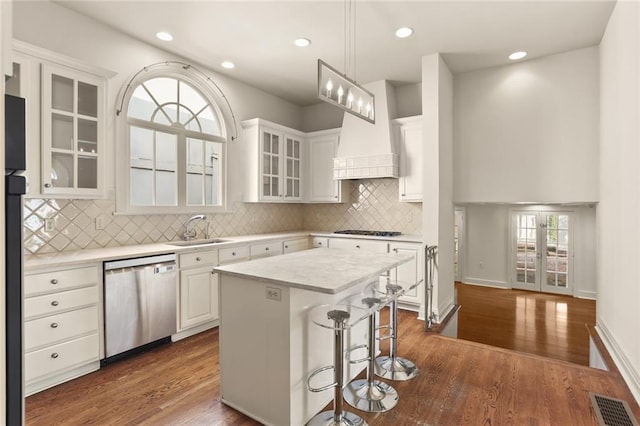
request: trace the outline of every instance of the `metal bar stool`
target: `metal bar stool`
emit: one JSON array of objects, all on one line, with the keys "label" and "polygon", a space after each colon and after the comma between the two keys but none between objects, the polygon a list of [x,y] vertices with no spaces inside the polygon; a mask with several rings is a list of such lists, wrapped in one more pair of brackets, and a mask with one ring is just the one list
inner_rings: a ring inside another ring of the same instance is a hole
[{"label": "metal bar stool", "polygon": [[[340,304],[336,305],[323,305],[313,308],[311,312],[311,319],[315,324],[334,330],[334,365],[325,366],[315,370],[308,376],[307,385],[310,392],[321,392],[334,387],[334,410],[321,412],[312,418],[306,425],[311,426],[367,426],[366,422],[356,414],[343,410],[344,364],[344,332],[358,322],[367,317],[368,311],[347,305]],[[311,381],[318,373],[334,369],[334,379],[333,383],[320,387],[312,387]]]},{"label": "metal bar stool", "polygon": [[418,367],[410,360],[397,356],[398,311],[398,299],[407,291],[414,289],[419,283],[411,284],[400,281],[394,281],[387,278],[386,290],[386,294],[390,301],[389,305],[390,311],[389,330],[389,335],[384,337],[390,339],[389,352],[389,356],[381,356],[375,359],[375,371],[377,376],[390,380],[405,381],[413,378],[417,376],[419,371]]},{"label": "metal bar stool", "polygon": [[349,304],[360,304],[370,312],[368,320],[369,329],[368,336],[368,344],[358,345],[350,349],[349,352],[362,348],[367,348],[367,357],[358,360],[348,361],[353,364],[368,361],[366,379],[357,379],[350,382],[344,389],[344,398],[346,402],[355,408],[367,412],[382,412],[390,410],[397,405],[399,397],[397,391],[392,387],[385,383],[375,379],[376,331],[376,315],[382,307],[386,306],[387,301],[382,299],[379,294],[378,297],[374,294],[375,290],[370,288],[365,294],[357,295],[347,300]]}]

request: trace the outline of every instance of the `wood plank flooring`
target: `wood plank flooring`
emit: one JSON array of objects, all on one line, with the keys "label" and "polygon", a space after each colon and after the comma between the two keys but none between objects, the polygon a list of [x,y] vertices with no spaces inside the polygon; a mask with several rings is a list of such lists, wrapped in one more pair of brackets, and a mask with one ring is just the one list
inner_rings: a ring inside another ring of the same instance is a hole
[{"label": "wood plank flooring", "polygon": [[[474,425],[478,424],[581,425],[597,425],[586,391],[592,391],[623,399],[630,403],[636,417],[640,419],[640,410],[619,375],[569,363],[470,342],[423,333],[424,323],[416,318],[415,313],[400,311],[400,325],[399,354],[415,361],[421,369],[420,375],[412,381],[392,383],[400,395],[398,407],[386,413],[373,414],[358,412],[372,425]],[[257,423],[220,402],[218,360],[218,333],[215,329],[111,365],[96,372],[29,397],[26,406],[26,425],[138,425],[257,425]]]}]

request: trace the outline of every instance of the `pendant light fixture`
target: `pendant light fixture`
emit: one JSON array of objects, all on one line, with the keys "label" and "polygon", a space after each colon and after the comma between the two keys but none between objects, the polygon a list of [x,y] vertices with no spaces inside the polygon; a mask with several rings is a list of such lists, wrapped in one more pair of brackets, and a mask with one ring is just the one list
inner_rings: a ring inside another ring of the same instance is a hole
[{"label": "pendant light fixture", "polygon": [[[327,102],[371,123],[375,123],[375,96],[357,83],[355,79],[356,57],[355,53],[356,37],[356,2],[352,0],[345,0],[344,23],[345,36],[344,57],[345,74],[341,73],[320,59],[318,59],[318,99]],[[347,76],[350,66],[353,79]]]}]

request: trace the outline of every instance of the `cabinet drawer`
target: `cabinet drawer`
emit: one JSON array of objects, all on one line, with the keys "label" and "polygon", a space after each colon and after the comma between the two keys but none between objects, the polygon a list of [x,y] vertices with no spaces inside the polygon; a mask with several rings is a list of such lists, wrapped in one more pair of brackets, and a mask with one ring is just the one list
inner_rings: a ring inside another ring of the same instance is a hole
[{"label": "cabinet drawer", "polygon": [[88,305],[98,303],[98,290],[97,286],[90,287],[38,296],[27,298],[24,301],[24,315],[26,319],[37,316],[54,314],[61,311]]},{"label": "cabinet drawer", "polygon": [[267,257],[268,256],[281,255],[283,252],[282,246],[282,242],[269,242],[265,243],[254,244],[250,245],[250,254],[251,258]]},{"label": "cabinet drawer", "polygon": [[25,381],[29,381],[45,375],[90,362],[99,360],[99,342],[97,333],[84,337],[29,353],[25,354]]},{"label": "cabinet drawer", "polygon": [[328,246],[329,239],[324,237],[313,237],[313,239],[312,244],[313,248],[327,248]]},{"label": "cabinet drawer", "polygon": [[333,238],[329,240],[329,247],[332,248],[355,249],[384,253],[388,252],[388,243],[383,241],[353,239]]},{"label": "cabinet drawer", "polygon": [[25,275],[24,280],[24,296],[47,292],[56,291],[63,289],[93,284],[97,284],[98,280],[98,269],[94,266],[84,268],[56,271],[51,271],[37,274]]},{"label": "cabinet drawer", "polygon": [[219,251],[219,262],[221,265],[223,264],[245,260],[249,258],[249,246],[238,246],[240,247],[222,248]]},{"label": "cabinet drawer", "polygon": [[86,308],[33,320],[25,321],[24,328],[25,352],[29,350],[93,331],[98,330],[98,314],[96,306]]},{"label": "cabinet drawer", "polygon": [[218,261],[218,250],[209,250],[205,251],[181,254],[179,256],[180,269],[185,268],[197,266],[209,266],[213,267],[217,265]]},{"label": "cabinet drawer", "polygon": [[301,238],[292,240],[288,240],[283,242],[283,251],[285,254],[288,253],[305,250],[309,248],[309,240],[306,236],[305,238]]}]

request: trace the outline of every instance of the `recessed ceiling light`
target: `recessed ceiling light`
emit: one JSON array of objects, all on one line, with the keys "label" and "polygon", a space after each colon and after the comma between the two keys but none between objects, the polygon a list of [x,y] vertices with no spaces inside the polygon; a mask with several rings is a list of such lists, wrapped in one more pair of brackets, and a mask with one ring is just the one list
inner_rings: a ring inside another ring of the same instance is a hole
[{"label": "recessed ceiling light", "polygon": [[170,33],[163,31],[156,33],[156,37],[161,40],[164,41],[171,41],[173,40],[173,36]]},{"label": "recessed ceiling light", "polygon": [[228,61],[225,61],[221,63],[221,66],[228,69],[233,69],[235,66],[236,65],[232,62]]},{"label": "recessed ceiling light", "polygon": [[398,29],[397,29],[395,33],[396,37],[401,38],[405,38],[411,36],[413,33],[413,29],[409,27],[402,27]]},{"label": "recessed ceiling light", "polygon": [[298,38],[293,41],[294,45],[298,47],[306,47],[310,45],[311,43],[311,41],[309,39],[305,38]]},{"label": "recessed ceiling light", "polygon": [[510,54],[509,57],[510,60],[518,60],[523,58],[527,56],[527,52],[523,51],[519,51]]}]

